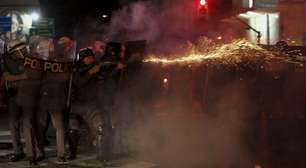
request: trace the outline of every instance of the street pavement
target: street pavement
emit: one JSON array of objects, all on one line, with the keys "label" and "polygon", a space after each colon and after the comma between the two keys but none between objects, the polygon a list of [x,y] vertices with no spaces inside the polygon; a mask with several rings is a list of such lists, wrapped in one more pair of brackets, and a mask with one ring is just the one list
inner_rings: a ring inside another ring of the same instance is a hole
[{"label": "street pavement", "polygon": [[[40,162],[38,166],[35,166],[35,168],[116,168],[156,168],[159,166],[158,165],[151,162],[136,160],[137,159],[126,157],[128,158],[123,158],[116,160],[108,162],[102,162],[95,159],[95,154],[91,153],[87,153],[79,155],[77,159],[73,161],[68,161],[68,162],[64,164],[60,164],[56,163],[55,146],[51,146],[46,148],[47,158],[44,162]],[[7,154],[13,152],[10,150],[1,150],[0,163],[0,168],[28,168],[29,166],[28,161],[24,160],[17,162],[7,162],[7,161],[4,154]]]},{"label": "street pavement", "polygon": [[[114,167],[119,168],[155,168],[159,165],[149,162],[145,161],[141,161],[133,158],[128,158],[130,157],[120,159],[105,163],[99,161],[95,159],[95,153],[86,153],[79,155],[77,159],[73,161],[70,161],[64,164],[56,164],[56,148],[53,143],[53,146],[49,146],[45,148],[47,155],[47,159],[44,161],[39,163],[39,165],[34,167],[41,168],[110,168]],[[10,136],[10,132],[2,129],[0,132],[0,168],[25,168],[29,167],[28,161],[25,160],[17,162],[7,162],[6,157],[8,154],[12,153],[12,148]]]},{"label": "street pavement", "polygon": [[10,136],[10,132],[8,131],[0,131],[0,158],[3,157],[8,154],[12,152],[9,150],[12,146]]},{"label": "street pavement", "polygon": [[[81,155],[77,160],[68,162],[64,164],[58,164],[55,162],[55,158],[50,158],[46,161],[42,162],[40,162],[38,166],[35,166],[35,168],[114,168],[112,167],[121,168],[155,168],[159,167],[157,165],[150,162],[141,161],[130,158],[127,158],[113,161],[105,163],[98,161],[95,159],[94,155],[87,154],[89,155]],[[0,167],[3,168],[28,168],[28,162],[26,161],[21,161],[19,162],[0,162]]]}]

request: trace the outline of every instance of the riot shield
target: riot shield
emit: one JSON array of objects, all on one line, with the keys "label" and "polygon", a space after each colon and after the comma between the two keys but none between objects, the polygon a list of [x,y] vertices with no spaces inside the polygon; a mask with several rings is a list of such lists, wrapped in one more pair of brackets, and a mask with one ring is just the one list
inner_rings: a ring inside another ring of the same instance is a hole
[{"label": "riot shield", "polygon": [[122,71],[121,78],[122,78],[126,81],[133,81],[135,76],[137,76],[137,72],[139,72],[141,68],[145,53],[146,43],[146,41],[144,40],[139,40],[137,41],[130,41],[126,42],[125,47],[124,57],[123,62],[127,64],[127,67],[124,73]]},{"label": "riot shield", "polygon": [[29,41],[30,52],[31,52],[32,57],[33,57],[45,60],[57,62],[72,62],[75,57],[76,53],[76,41],[72,40],[67,37],[63,37],[57,40],[51,39],[53,38],[38,36],[32,36]]},{"label": "riot shield", "polygon": [[53,56],[54,58],[54,43],[52,38],[37,36],[32,36],[29,41],[29,46],[31,57],[33,57],[44,60],[50,60]]},{"label": "riot shield", "polygon": [[[29,43],[30,52],[30,56],[25,58],[24,63],[25,67],[28,67],[35,70],[45,72],[43,76],[43,80],[48,82],[44,82],[44,88],[49,88],[47,87],[55,88],[50,85],[54,85],[59,88],[62,88],[56,85],[61,82],[63,83],[67,82],[69,86],[64,91],[66,96],[60,96],[63,97],[67,97],[67,100],[61,102],[63,103],[55,103],[58,104],[66,104],[67,111],[70,106],[71,92],[73,74],[72,70],[74,59],[76,56],[76,42],[66,37],[63,37],[57,40],[48,37],[36,36],[31,36]],[[49,93],[49,95],[53,95],[53,93]]]},{"label": "riot shield", "polygon": [[129,63],[141,63],[143,60],[145,52],[146,45],[146,41],[144,40],[139,40],[137,41],[130,41],[126,42],[125,46],[124,61],[124,62]]},{"label": "riot shield", "polygon": [[111,42],[107,43],[104,56],[102,57],[102,61],[107,61],[116,62],[120,61],[122,49],[122,44],[120,43],[114,42]]},{"label": "riot shield", "polygon": [[56,60],[58,61],[71,62],[75,59],[76,53],[76,41],[73,40],[67,37],[63,37],[59,39],[58,39],[55,45],[55,50]]},{"label": "riot shield", "polygon": [[58,56],[58,60],[67,61],[71,62],[70,63],[70,72],[68,86],[67,94],[66,105],[65,110],[67,114],[67,119],[69,118],[69,114],[71,110],[72,94],[72,88],[74,77],[76,70],[76,63],[78,59],[78,57],[76,53],[77,44],[76,41],[71,41],[73,40],[67,41],[67,39],[63,40],[63,38],[57,42],[56,48],[56,52]]},{"label": "riot shield", "polygon": [[43,71],[58,73],[70,73],[71,71],[73,59],[75,56],[76,47],[76,43],[72,40],[68,41],[69,45],[65,44],[68,42],[62,43],[61,39],[57,41],[51,38],[38,36],[32,36],[29,41],[30,55],[29,57],[25,58],[25,63],[23,64],[27,67],[29,67],[32,69]]}]

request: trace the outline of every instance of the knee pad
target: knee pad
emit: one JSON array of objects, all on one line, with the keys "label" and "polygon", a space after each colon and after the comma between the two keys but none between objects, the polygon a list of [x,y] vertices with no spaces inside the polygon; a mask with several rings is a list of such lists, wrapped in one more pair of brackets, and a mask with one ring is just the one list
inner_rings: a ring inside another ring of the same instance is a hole
[{"label": "knee pad", "polygon": [[67,132],[71,135],[74,135],[79,133],[79,130],[75,129],[69,129],[69,132]]},{"label": "knee pad", "polygon": [[103,135],[104,129],[102,125],[100,125],[97,127],[97,131],[98,135]]}]

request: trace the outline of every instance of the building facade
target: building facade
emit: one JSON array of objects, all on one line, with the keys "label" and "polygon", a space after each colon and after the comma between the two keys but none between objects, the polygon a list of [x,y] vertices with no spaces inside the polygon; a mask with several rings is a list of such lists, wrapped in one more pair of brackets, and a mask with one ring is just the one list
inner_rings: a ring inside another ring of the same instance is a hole
[{"label": "building facade", "polygon": [[[306,0],[233,0],[234,7],[233,10],[237,13],[239,18],[243,20],[252,27],[260,32],[262,36],[261,39],[261,44],[269,44],[273,45],[279,41],[286,41],[290,45],[306,45]],[[252,31],[245,32],[247,37],[250,41],[257,42],[257,36],[256,32]]]},{"label": "building facade", "polygon": [[305,45],[306,47],[306,1],[304,0],[288,0],[284,1],[281,1],[278,6],[278,9],[281,15],[280,21],[281,39],[288,42],[289,44],[294,45]]},{"label": "building facade", "polygon": [[14,40],[16,39],[25,40],[29,33],[29,31],[32,25],[33,19],[33,14],[41,13],[40,12],[40,7],[39,0],[1,0],[0,3],[0,16],[10,16],[12,19],[12,31],[10,32],[1,32],[0,37],[5,40],[10,40],[10,39]]}]

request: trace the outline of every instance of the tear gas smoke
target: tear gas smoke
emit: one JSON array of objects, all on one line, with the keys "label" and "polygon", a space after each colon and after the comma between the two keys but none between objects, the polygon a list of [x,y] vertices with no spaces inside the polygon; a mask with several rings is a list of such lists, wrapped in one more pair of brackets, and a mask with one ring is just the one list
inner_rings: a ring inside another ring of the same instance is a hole
[{"label": "tear gas smoke", "polygon": [[[258,139],[250,139],[253,135],[258,136],[255,130],[259,129],[258,120],[260,113],[257,102],[253,103],[251,98],[254,94],[259,96],[260,92],[256,92],[252,85],[260,84],[260,73],[263,67],[277,55],[267,51],[256,45],[243,40],[238,40],[227,44],[217,45],[206,39],[185,53],[180,56],[174,55],[161,57],[150,57],[144,61],[145,63],[141,73],[139,73],[136,79],[132,79],[133,86],[119,95],[116,112],[121,114],[121,121],[126,121],[125,117],[131,119],[130,126],[125,142],[130,149],[137,153],[139,158],[157,162],[166,167],[218,167],[245,166],[249,167],[255,164],[253,149]],[[165,79],[169,86],[164,90]],[[250,148],[248,143],[252,144]]]},{"label": "tear gas smoke", "polygon": [[[86,41],[92,41],[96,40],[111,41],[123,42],[131,40],[148,40],[149,51],[160,52],[173,52],[174,47],[178,53],[180,46],[188,40],[194,41],[202,34],[214,34],[214,31],[207,29],[211,26],[209,24],[201,26],[206,29],[201,30],[197,24],[196,26],[196,13],[197,9],[194,2],[183,0],[168,0],[166,1],[142,1],[130,4],[125,6],[121,9],[113,12],[111,20],[109,24],[103,24],[96,21],[96,19],[89,19],[91,18],[84,19],[84,23],[80,24],[77,30],[76,37],[79,38],[82,43],[86,44]],[[223,30],[228,31],[228,28]]]},{"label": "tear gas smoke", "polygon": [[[267,83],[267,81],[276,80],[275,83],[282,85],[278,77],[288,73],[288,67],[300,65],[296,62],[288,61],[290,58],[277,52],[270,52],[256,45],[244,40],[238,40],[225,44],[216,44],[207,39],[200,39],[199,43],[185,52],[177,55],[151,56],[144,60],[145,64],[142,71],[136,79],[132,79],[133,87],[120,95],[121,99],[117,111],[122,114],[122,121],[127,115],[132,120],[126,141],[128,148],[134,150],[139,158],[159,163],[163,166],[169,167],[252,167],[257,164],[259,153],[265,149],[261,145],[262,115],[279,110],[280,104],[269,104],[279,97],[281,102],[288,101],[286,97],[294,92],[272,87],[276,84]],[[293,93],[300,99],[304,96],[300,92]],[[289,81],[288,85],[296,85],[297,83]],[[297,75],[290,70],[291,77]],[[167,88],[164,86],[166,80]]]}]

